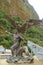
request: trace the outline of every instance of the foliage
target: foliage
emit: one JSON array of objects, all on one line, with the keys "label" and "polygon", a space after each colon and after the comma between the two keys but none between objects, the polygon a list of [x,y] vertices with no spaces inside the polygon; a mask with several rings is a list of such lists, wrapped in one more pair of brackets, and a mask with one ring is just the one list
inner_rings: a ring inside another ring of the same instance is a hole
[{"label": "foliage", "polygon": [[[39,45],[43,47],[43,29],[41,28],[39,27],[41,26],[33,26],[29,28],[28,29],[26,34],[22,33],[22,35],[24,38],[24,43],[23,41],[24,45],[27,45],[27,40],[33,41],[34,42]],[[11,23],[6,19],[4,17],[5,12],[0,9],[0,29],[2,29],[3,31],[2,27],[3,29],[4,27],[4,31],[3,32],[7,30],[8,31],[12,33],[14,33],[14,29],[15,29]],[[3,35],[0,34],[0,45],[2,45],[6,48],[10,48],[13,43],[14,39],[12,38],[14,37],[9,34],[6,33]],[[24,23],[20,17],[18,16],[11,16],[13,19],[14,17],[14,19],[19,25],[23,25]],[[8,15],[9,15],[9,14],[8,13]]]},{"label": "foliage", "polygon": [[28,18],[32,19],[31,18],[35,19],[39,19],[39,17],[35,10],[34,9],[28,2],[28,0],[0,0],[0,9],[2,9],[6,12],[10,13],[12,15],[16,15],[22,18],[23,21],[24,19],[24,21],[28,19]]},{"label": "foliage", "polygon": [[2,45],[6,48],[10,48],[12,46],[13,42],[13,36],[12,36],[8,34],[4,34],[6,35],[1,36],[3,35],[0,36],[0,45]]},{"label": "foliage", "polygon": [[41,26],[33,26],[29,28],[27,32],[27,36],[30,38],[28,39],[39,45],[43,47],[43,29],[41,28],[39,27]]},{"label": "foliage", "polygon": [[12,32],[13,32],[14,27],[13,26],[8,20],[4,18],[4,13],[6,12],[3,12],[0,8],[0,26],[3,26],[5,30]]},{"label": "foliage", "polygon": [[[0,9],[0,31],[1,29],[4,33],[5,32],[5,34],[3,33],[4,34],[0,34],[0,45],[2,45],[6,48],[10,48],[13,43],[14,39],[13,40],[13,36],[11,36],[11,34],[6,33],[6,31],[11,32],[9,33],[14,33],[14,29],[15,29],[11,23],[6,19],[4,18],[4,14],[10,15],[6,13]],[[23,22],[21,18],[16,16],[10,16],[15,19],[14,20],[21,25],[23,24]],[[21,23],[19,23],[19,22],[20,22]]]},{"label": "foliage", "polygon": [[1,18],[0,21],[0,27],[2,25],[5,29],[6,30],[11,31],[9,32],[13,31],[14,28],[12,24],[8,22],[9,21],[3,18]]},{"label": "foliage", "polygon": [[12,16],[13,18],[18,24],[23,25],[24,23],[24,21],[18,16]]},{"label": "foliage", "polygon": [[[3,32],[7,31],[12,32],[13,32],[14,27],[13,26],[11,23],[10,24],[8,20],[4,18],[4,10],[3,12],[0,8],[0,33],[2,29]],[[14,39],[13,41],[13,36],[9,35],[11,34],[5,33],[6,34],[2,33],[4,34],[0,34],[0,45],[2,45],[6,48],[10,48],[13,43]]]},{"label": "foliage", "polygon": [[28,47],[29,52],[34,56],[35,55],[33,51],[32,51],[30,47]]},{"label": "foliage", "polygon": [[4,3],[8,8],[11,7],[9,3],[8,2],[4,2]]}]

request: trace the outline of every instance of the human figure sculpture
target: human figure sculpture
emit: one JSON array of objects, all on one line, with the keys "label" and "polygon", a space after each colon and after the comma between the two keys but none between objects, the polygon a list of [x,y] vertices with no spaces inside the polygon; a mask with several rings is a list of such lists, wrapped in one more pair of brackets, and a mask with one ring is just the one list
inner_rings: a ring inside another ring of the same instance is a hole
[{"label": "human figure sculpture", "polygon": [[24,38],[20,37],[20,35],[15,39],[14,43],[11,48],[12,56],[14,56],[14,51],[16,51],[16,57],[17,55],[17,51],[20,49],[21,45],[21,41],[23,41],[23,39]]}]

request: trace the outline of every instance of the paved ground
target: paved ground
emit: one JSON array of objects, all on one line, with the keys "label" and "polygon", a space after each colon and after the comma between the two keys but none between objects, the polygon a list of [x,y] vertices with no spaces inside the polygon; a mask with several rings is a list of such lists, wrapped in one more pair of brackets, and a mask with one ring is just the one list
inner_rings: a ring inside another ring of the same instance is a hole
[{"label": "paved ground", "polygon": [[6,59],[0,59],[0,65],[43,65],[43,60],[41,61],[40,61],[36,59],[35,58],[33,63],[23,63],[21,64],[17,63],[19,64],[15,63],[17,64],[13,63],[8,63],[7,64]]}]

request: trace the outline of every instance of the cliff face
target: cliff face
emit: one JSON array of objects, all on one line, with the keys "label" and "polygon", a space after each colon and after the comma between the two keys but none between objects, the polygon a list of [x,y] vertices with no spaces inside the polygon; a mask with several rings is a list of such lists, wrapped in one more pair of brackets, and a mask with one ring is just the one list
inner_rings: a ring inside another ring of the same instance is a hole
[{"label": "cliff face", "polygon": [[16,15],[20,17],[24,20],[28,19],[29,18],[38,19],[39,18],[33,7],[28,3],[28,0],[0,0],[0,8],[6,12],[11,14],[12,15]]}]

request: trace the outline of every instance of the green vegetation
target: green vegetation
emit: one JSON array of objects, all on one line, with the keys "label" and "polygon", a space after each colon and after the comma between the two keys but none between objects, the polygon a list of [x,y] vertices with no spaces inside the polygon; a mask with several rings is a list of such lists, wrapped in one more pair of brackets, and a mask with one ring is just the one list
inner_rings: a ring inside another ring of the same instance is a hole
[{"label": "green vegetation", "polygon": [[29,39],[30,40],[39,45],[43,47],[43,29],[40,28],[40,26],[33,26],[29,28],[27,32]]},{"label": "green vegetation", "polygon": [[30,48],[29,46],[28,48],[29,52],[34,56],[35,54],[34,53]]},{"label": "green vegetation", "polygon": [[[0,32],[0,45],[3,45],[5,48],[10,48],[13,43],[14,39],[13,39],[13,36],[7,33],[5,33],[6,30],[12,33],[14,33],[14,30],[15,28],[13,26],[7,19],[4,18],[4,14],[3,11],[0,10],[0,31],[3,31],[4,33],[2,35],[1,32]],[[27,40],[30,40],[43,47],[43,29],[42,28],[40,28],[40,26],[37,25],[37,26],[33,26],[31,27],[27,30],[27,34],[22,33],[22,35],[24,37],[25,40],[24,40],[24,45],[26,45],[27,42]],[[16,22],[19,23],[19,25],[21,25],[25,23],[22,20],[20,17],[17,17],[17,16],[10,16],[13,17]],[[5,33],[5,34],[4,34]]]},{"label": "green vegetation", "polygon": [[16,15],[20,17],[23,21],[27,20],[28,18],[33,19],[31,18],[35,19],[39,19],[39,17],[35,10],[34,9],[28,2],[28,0],[9,0],[11,1],[7,0],[0,0],[0,9],[2,9],[6,12],[10,13],[12,15]]},{"label": "green vegetation", "polygon": [[[27,31],[26,35],[23,35],[23,36],[25,39],[25,41],[29,40],[37,44],[38,44],[38,45],[43,47],[43,28],[39,28],[41,27],[37,25],[35,26],[31,26]],[[25,44],[26,44],[26,43],[25,42]]]},{"label": "green vegetation", "polygon": [[[4,18],[4,14],[0,9],[0,45],[2,45],[6,48],[10,48],[13,43],[14,39],[13,41],[13,36],[5,32],[6,30],[12,33],[14,28],[12,24],[11,23],[10,24],[8,20]],[[4,32],[4,33],[3,34],[3,32]]]},{"label": "green vegetation", "polygon": [[10,8],[11,7],[9,3],[8,2],[4,2],[5,5]]},{"label": "green vegetation", "polygon": [[12,16],[13,18],[18,24],[23,25],[24,23],[24,21],[18,16]]},{"label": "green vegetation", "polygon": [[[34,9],[28,2],[28,0],[11,0],[11,3],[10,3],[6,0],[0,0],[0,45],[3,45],[4,47],[9,49],[13,44],[14,43],[14,39],[12,35],[6,32],[7,31],[11,33],[12,33],[16,32],[14,31],[15,29],[13,25],[6,19],[4,18],[4,14],[6,14],[7,15],[12,17],[19,25],[23,25],[25,22],[24,21],[29,18],[32,19],[39,19],[39,17]],[[24,38],[24,42],[23,40],[24,45],[27,45],[27,40],[29,40],[36,43],[37,44],[43,47],[43,29],[40,28],[40,26],[33,26],[28,29],[26,34],[23,33],[21,34]],[[32,52],[33,56],[35,54],[30,50],[32,49],[28,48],[30,53]],[[9,13],[9,14],[8,15],[8,13]],[[15,16],[13,16],[13,15],[14,15]],[[11,16],[11,15],[12,15],[12,16]]]},{"label": "green vegetation", "polygon": [[2,45],[6,48],[10,48],[12,46],[13,42],[13,36],[9,35],[10,34],[6,34],[2,36],[0,34],[0,45]]}]

